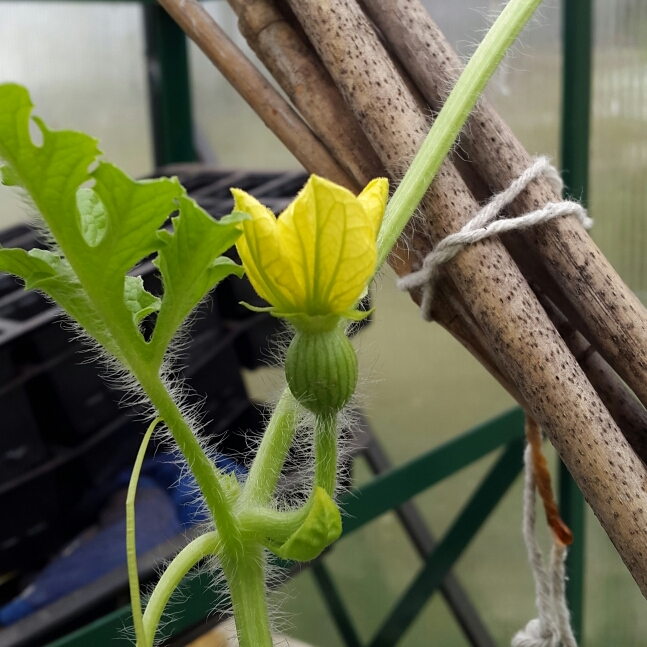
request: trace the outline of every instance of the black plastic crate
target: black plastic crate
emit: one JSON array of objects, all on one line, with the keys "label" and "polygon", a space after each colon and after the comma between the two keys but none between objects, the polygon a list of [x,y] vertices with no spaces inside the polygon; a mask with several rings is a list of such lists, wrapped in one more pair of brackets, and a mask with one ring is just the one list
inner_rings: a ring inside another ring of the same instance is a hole
[{"label": "black plastic crate", "polygon": [[89,352],[70,329],[70,325],[57,318],[50,325],[41,327],[26,335],[20,346],[19,357],[23,366],[31,366],[39,372],[26,382],[26,389],[43,435],[50,444],[74,446],[112,420],[118,415],[121,394],[110,389],[100,374],[102,370],[99,364],[90,361]]},{"label": "black plastic crate", "polygon": [[10,393],[0,396],[0,419],[2,423],[2,442],[0,446],[0,484],[15,478],[46,459],[48,452],[33,415],[26,395],[23,389],[17,388]]}]

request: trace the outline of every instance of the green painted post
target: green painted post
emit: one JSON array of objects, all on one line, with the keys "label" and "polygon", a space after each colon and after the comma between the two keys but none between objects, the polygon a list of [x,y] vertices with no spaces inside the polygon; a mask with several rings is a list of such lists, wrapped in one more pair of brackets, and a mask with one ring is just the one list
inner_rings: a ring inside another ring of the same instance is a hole
[{"label": "green painted post", "polygon": [[194,146],[187,45],[185,34],[160,5],[147,3],[143,8],[145,21],[146,43],[151,114],[155,162],[157,167],[172,163],[197,161],[197,157]]},{"label": "green painted post", "polygon": [[424,565],[397,603],[370,643],[368,647],[393,647],[398,644],[436,590],[494,510],[515,480],[523,466],[524,439],[520,438],[510,443],[494,466],[483,479],[475,492],[463,508],[448,531],[425,561]]},{"label": "green painted post", "polygon": [[318,586],[322,594],[339,632],[344,641],[346,647],[363,647],[352,621],[339,592],[331,575],[322,558],[313,564],[312,570]]},{"label": "green painted post", "polygon": [[[563,0],[563,77],[561,151],[561,166],[566,187],[564,195],[577,198],[586,206],[588,195],[589,145],[591,98],[592,12],[591,0]],[[567,597],[572,616],[573,629],[580,645],[583,645],[583,618],[585,559],[585,504],[582,494],[563,464],[560,464],[560,502],[562,516],[573,532],[575,538],[567,559]]]}]

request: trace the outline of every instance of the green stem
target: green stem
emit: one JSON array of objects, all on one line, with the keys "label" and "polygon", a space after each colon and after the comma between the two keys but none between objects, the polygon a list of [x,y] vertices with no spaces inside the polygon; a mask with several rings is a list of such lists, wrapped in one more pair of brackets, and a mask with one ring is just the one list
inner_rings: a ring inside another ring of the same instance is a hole
[{"label": "green stem", "polygon": [[487,83],[506,53],[541,2],[541,0],[510,0],[482,41],[465,68],[404,177],[388,204],[377,242],[378,252],[376,271],[381,267],[424,195],[454,143]]},{"label": "green stem", "polygon": [[284,543],[301,527],[308,517],[314,501],[314,496],[311,495],[307,502],[295,510],[281,511],[261,507],[257,508],[247,508],[239,514],[239,521],[242,531],[245,535],[262,542],[269,539],[277,543]]},{"label": "green stem", "polygon": [[[138,331],[128,326],[116,326],[108,311],[104,316],[110,333],[120,352],[119,359],[130,371],[144,391],[170,431],[194,476],[217,527],[225,538],[238,541],[239,533],[231,505],[219,480],[220,472],[206,455],[197,438],[185,420],[178,407],[160,378],[158,365],[155,358],[151,358],[151,348],[146,344]],[[89,293],[92,302],[101,304],[100,296]],[[102,312],[101,307],[96,305],[98,312]]]},{"label": "green stem", "polygon": [[289,389],[286,387],[273,413],[253,462],[243,490],[242,501],[259,505],[267,504],[271,500],[278,481],[288,452],[293,440],[296,429],[297,417],[297,404]]},{"label": "green stem", "polygon": [[222,547],[222,542],[217,532],[213,531],[200,536],[185,547],[172,561],[165,570],[155,588],[146,608],[143,619],[143,628],[148,640],[145,647],[152,647],[154,636],[164,609],[172,593],[195,564],[204,558],[219,553]]},{"label": "green stem", "polygon": [[157,375],[152,379],[142,371],[134,369],[134,373],[139,382],[170,431],[194,476],[219,531],[224,539],[235,543],[240,540],[239,528],[230,503],[220,482],[218,470],[206,455],[199,442],[174,401]]},{"label": "green stem", "polygon": [[321,487],[333,498],[337,479],[337,414],[330,414],[332,415],[317,416],[315,424],[315,485]]},{"label": "green stem", "polygon": [[263,549],[258,543],[247,543],[243,548],[242,552],[233,559],[229,559],[225,554],[221,558],[223,568],[229,587],[232,606],[236,623],[237,634],[240,647],[273,647],[273,642],[271,634],[267,607],[264,562],[265,558]]},{"label": "green stem", "polygon": [[147,643],[142,617],[142,611],[137,562],[135,516],[135,499],[138,480],[148,444],[154,430],[162,418],[156,418],[150,425],[144,436],[137,455],[129,483],[126,501],[126,532],[127,564],[133,621],[136,637],[136,642],[139,647],[145,647]]}]

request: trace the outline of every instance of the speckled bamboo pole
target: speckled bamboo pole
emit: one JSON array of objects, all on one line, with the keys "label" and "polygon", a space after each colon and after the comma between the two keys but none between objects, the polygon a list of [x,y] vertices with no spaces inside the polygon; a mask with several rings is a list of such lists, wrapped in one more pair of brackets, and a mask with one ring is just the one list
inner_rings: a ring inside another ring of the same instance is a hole
[{"label": "speckled bamboo pole", "polygon": [[[238,27],[250,46],[280,85],[304,119],[351,178],[372,178],[384,173],[383,167],[354,117],[337,91],[333,81],[309,46],[298,36],[273,3],[266,0],[228,0],[239,19]],[[324,94],[326,98],[326,109],[322,109],[318,98]],[[315,94],[309,90],[316,82],[319,91]]]},{"label": "speckled bamboo pole", "polygon": [[[525,254],[534,253],[554,280],[550,297],[568,318],[578,327],[647,407],[647,311],[623,282],[610,264],[575,218],[563,218],[524,232]],[[436,110],[441,107],[463,66],[460,60],[419,0],[361,0],[368,13],[431,106]],[[532,163],[531,157],[487,101],[483,99],[461,135],[461,146],[493,191],[502,191]],[[540,179],[529,186],[511,207],[514,214],[524,213],[561,199],[546,180]]]},{"label": "speckled bamboo pole", "polygon": [[[643,592],[647,595],[647,564],[643,558],[647,537],[647,472],[612,419],[503,246],[498,240],[491,239],[465,249],[447,265],[447,270],[473,316],[535,416],[546,431]],[[426,135],[427,123],[358,5],[350,0],[290,0],[291,7],[385,166],[395,176],[416,152]],[[434,243],[459,228],[479,208],[455,169],[446,162],[436,177],[422,205],[425,228]]]},{"label": "speckled bamboo pole", "polygon": [[[329,152],[292,108],[269,83],[215,22],[197,0],[159,0],[160,4],[205,54],[249,104],[263,119],[266,124],[306,168],[315,163],[324,170],[324,175],[339,184],[346,185],[348,177]],[[357,189],[352,183],[348,188]]]},{"label": "speckled bamboo pole", "polygon": [[[529,407],[518,389],[509,376],[505,367],[497,356],[493,353],[488,340],[469,310],[444,268],[440,268],[431,314],[433,320],[455,337],[488,371],[524,410],[529,411]],[[407,249],[401,248],[389,256],[389,263],[400,277],[413,271],[413,264],[419,265],[431,248],[429,237],[415,230],[410,233]],[[410,295],[419,307],[422,295],[418,290]]]},{"label": "speckled bamboo pole", "polygon": [[617,375],[589,342],[580,334],[554,305],[540,294],[539,299],[542,305],[603,402],[639,458],[647,465],[647,411],[631,393]]}]

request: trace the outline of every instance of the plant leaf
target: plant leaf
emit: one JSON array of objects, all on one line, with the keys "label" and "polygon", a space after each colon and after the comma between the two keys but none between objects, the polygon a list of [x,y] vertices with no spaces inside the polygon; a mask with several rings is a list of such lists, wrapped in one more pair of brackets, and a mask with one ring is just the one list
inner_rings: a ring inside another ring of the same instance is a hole
[{"label": "plant leaf", "polygon": [[[33,118],[43,136],[42,146],[34,145],[29,132],[32,104],[26,89],[13,84],[0,85],[0,157],[4,162],[2,177],[5,184],[24,188],[42,215],[58,246],[55,252],[3,250],[0,268],[21,276],[28,287],[42,290],[54,299],[96,339],[128,366],[148,364],[151,369],[159,367],[170,340],[188,314],[214,285],[230,274],[242,275],[242,268],[220,255],[233,244],[240,234],[240,223],[249,216],[239,212],[216,222],[187,197],[177,178],[135,181],[115,166],[97,159],[100,152],[94,139],[81,133],[49,130],[40,119]],[[145,291],[141,278],[127,276],[134,266],[161,249],[157,264],[162,273],[165,293],[161,300]],[[138,327],[143,318],[159,309],[152,344],[147,343]],[[159,230],[171,215],[177,212],[172,233]]]},{"label": "plant leaf", "polygon": [[154,312],[159,311],[161,300],[147,291],[144,287],[142,276],[126,276],[125,280],[124,295],[124,299],[127,307],[132,313],[135,324],[139,324],[143,318]]},{"label": "plant leaf", "polygon": [[[19,85],[0,85],[0,157],[4,161],[3,178],[8,184],[22,187],[29,195],[48,226],[63,254],[47,257],[44,264],[14,254],[7,271],[20,271],[28,286],[41,289],[51,296],[95,338],[104,337],[107,328],[123,347],[137,348],[140,354],[145,353],[145,342],[137,325],[138,313],[133,313],[125,299],[133,297],[132,290],[125,290],[125,275],[138,263],[161,245],[156,233],[162,224],[177,208],[176,199],[185,193],[177,179],[134,181],[113,165],[101,161],[91,174],[88,167],[96,162],[100,152],[94,139],[84,134],[68,131],[50,131],[39,119],[33,118],[44,136],[42,146],[35,146],[28,131],[32,105],[26,90]],[[80,186],[90,181],[94,182],[92,189]],[[64,290],[74,293],[73,304]],[[152,307],[152,303],[146,303],[138,311]]]},{"label": "plant leaf", "polygon": [[86,258],[98,260],[106,263],[105,268],[108,274],[122,277],[145,257],[158,249],[161,245],[157,234],[160,227],[173,212],[177,211],[177,199],[185,193],[177,178],[165,178],[137,181],[133,180],[114,165],[102,161],[92,175],[97,180],[94,190],[103,203],[107,216],[108,227],[105,236],[95,248],[84,250]]},{"label": "plant leaf", "polygon": [[178,201],[181,216],[173,218],[173,233],[163,230],[159,231],[158,236],[162,246],[154,263],[160,270],[163,278],[164,292],[152,342],[157,352],[163,353],[173,335],[190,312],[216,284],[230,274],[243,275],[243,268],[228,258],[220,256],[241,236],[241,222],[250,218],[247,214],[236,212],[217,221],[212,218],[189,197],[180,197]]},{"label": "plant leaf", "polygon": [[78,187],[91,178],[88,169],[100,153],[96,140],[84,134],[70,131],[49,131],[41,120],[33,118],[43,136],[42,146],[35,146],[29,132],[30,115],[33,106],[26,89],[14,84],[0,85],[0,158],[5,161],[7,166],[3,167],[3,182],[11,186],[19,186],[26,190],[57,238],[54,215],[65,219],[76,212],[76,192]]},{"label": "plant leaf", "polygon": [[71,269],[64,259],[49,251],[38,249],[33,249],[28,252],[22,249],[0,249],[0,270],[21,277],[25,282],[25,289],[39,289],[47,294],[67,310],[72,309],[76,311],[85,306],[91,307],[84,296],[80,285]]},{"label": "plant leaf", "polygon": [[23,249],[6,249],[2,248],[0,251],[0,271],[16,275],[24,280],[27,288],[31,288],[34,282],[54,276],[56,272],[52,266],[44,259],[38,257],[31,252],[28,252]]},{"label": "plant leaf", "polygon": [[33,249],[28,252],[22,249],[0,249],[0,270],[18,276],[24,280],[26,289],[35,289],[45,293],[50,297],[87,331],[92,330],[94,338],[116,357],[120,356],[117,346],[77,279],[69,264],[57,254],[42,249]]},{"label": "plant leaf", "polygon": [[77,191],[76,200],[81,220],[81,228],[83,237],[90,247],[96,247],[101,241],[106,233],[107,223],[107,215],[104,206],[99,197],[92,189],[86,188],[82,188]]},{"label": "plant leaf", "polygon": [[279,557],[283,559],[301,561],[310,561],[315,558],[328,546],[338,539],[342,531],[342,523],[340,511],[336,504],[323,488],[317,486],[314,490],[314,497],[310,505],[310,509],[304,522],[297,531],[292,534],[289,539],[279,546],[270,541],[266,542],[266,546]]}]

